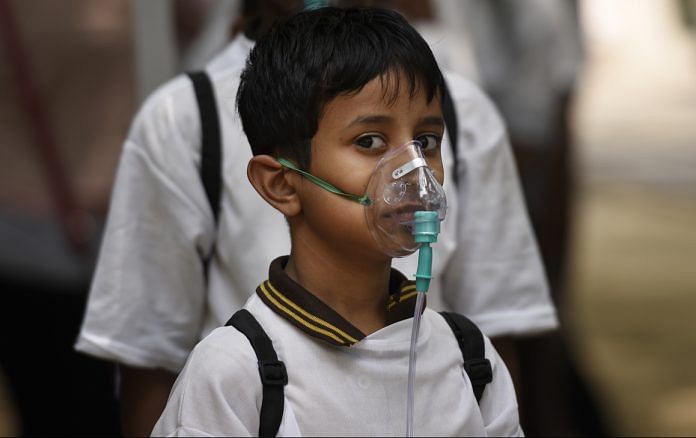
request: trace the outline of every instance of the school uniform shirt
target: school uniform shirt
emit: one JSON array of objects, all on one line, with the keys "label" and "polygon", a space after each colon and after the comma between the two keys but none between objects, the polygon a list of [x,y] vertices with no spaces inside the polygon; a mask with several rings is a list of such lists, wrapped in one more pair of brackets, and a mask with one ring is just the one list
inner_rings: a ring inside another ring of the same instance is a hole
[{"label": "school uniform shirt", "polygon": [[[397,271],[392,271],[390,296],[387,302],[387,326],[367,336],[311,293],[288,277],[283,270],[287,257],[281,257],[271,264],[268,277],[244,306],[257,320],[267,333],[288,374],[288,383],[284,388],[284,409],[278,436],[404,436],[406,426],[406,402],[409,349],[415,299],[415,285]],[[414,414],[414,436],[521,436],[514,389],[508,371],[489,341],[485,338],[485,355],[491,362],[494,380],[486,386],[479,407],[463,366],[461,352],[451,329],[438,313],[426,308],[423,314],[418,342]],[[234,327],[222,327],[215,330],[195,347],[173,389],[165,409],[153,431],[153,436],[258,436],[262,388],[255,354],[247,338]]]},{"label": "school uniform shirt", "polygon": [[[251,151],[235,109],[235,98],[241,72],[252,42],[240,36],[206,68],[216,93],[223,145],[223,187],[217,228],[199,175],[201,144],[199,113],[191,81],[183,75],[165,84],[144,103],[126,138],[115,181],[108,218],[83,324],[76,347],[79,351],[132,366],[180,371],[193,346],[243,306],[251,291],[266,277],[265,268],[276,256],[290,252],[289,234],[284,218],[255,192],[245,174]],[[430,306],[437,310],[451,310],[467,314],[490,336],[524,334],[555,328],[557,324],[537,248],[523,203],[516,172],[502,122],[489,101],[468,81],[458,76],[446,76],[457,110],[459,130],[459,187],[445,174],[445,187],[449,208],[434,253],[433,280],[429,294]],[[393,265],[408,275],[416,274],[416,255],[396,260]],[[446,134],[441,150],[446,168],[452,170],[452,155]],[[210,256],[207,280],[202,260]]]}]

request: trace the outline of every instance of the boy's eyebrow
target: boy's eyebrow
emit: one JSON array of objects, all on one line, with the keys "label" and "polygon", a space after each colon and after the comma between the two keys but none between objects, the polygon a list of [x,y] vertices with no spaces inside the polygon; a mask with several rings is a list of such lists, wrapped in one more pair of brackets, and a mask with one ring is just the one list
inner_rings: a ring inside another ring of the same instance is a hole
[{"label": "boy's eyebrow", "polygon": [[351,127],[355,125],[362,124],[371,124],[384,123],[389,122],[393,120],[391,117],[383,115],[369,115],[365,116],[360,116],[355,119],[348,124],[347,127]]},{"label": "boy's eyebrow", "polygon": [[[355,119],[348,124],[347,128],[355,125],[362,124],[373,124],[390,122],[394,119],[388,116],[382,115],[369,115],[365,116],[360,116]],[[436,116],[428,116],[420,120],[420,124],[436,125],[444,127],[444,121],[442,117]]]},{"label": "boy's eyebrow", "polygon": [[427,116],[429,117],[425,117],[419,122],[422,124],[433,125],[437,125],[443,127],[444,127],[444,120],[442,117],[436,116]]}]

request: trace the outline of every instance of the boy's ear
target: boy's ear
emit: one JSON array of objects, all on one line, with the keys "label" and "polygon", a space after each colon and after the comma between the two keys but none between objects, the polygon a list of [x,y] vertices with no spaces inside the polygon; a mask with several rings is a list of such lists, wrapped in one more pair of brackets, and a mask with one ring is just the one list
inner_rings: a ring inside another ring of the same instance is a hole
[{"label": "boy's ear", "polygon": [[287,217],[291,217],[297,215],[301,210],[301,203],[296,191],[290,180],[286,175],[286,169],[273,157],[269,155],[258,155],[252,157],[248,164],[247,171],[247,175],[249,180],[255,189],[268,203]]}]

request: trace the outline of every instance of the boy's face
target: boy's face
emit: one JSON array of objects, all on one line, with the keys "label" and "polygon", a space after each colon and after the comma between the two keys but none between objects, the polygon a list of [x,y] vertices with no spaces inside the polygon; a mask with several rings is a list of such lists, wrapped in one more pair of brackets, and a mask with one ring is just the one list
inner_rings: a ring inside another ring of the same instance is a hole
[{"label": "boy's face", "polygon": [[[444,127],[439,96],[428,103],[425,90],[420,86],[412,97],[409,92],[408,81],[404,78],[397,82],[394,77],[388,77],[383,81],[378,77],[365,85],[358,93],[336,97],[327,104],[319,121],[317,133],[312,140],[310,172],[349,193],[363,195],[377,162],[388,152],[416,138],[423,144],[423,153],[439,183],[443,183],[443,168],[440,151],[440,141],[444,132]],[[331,193],[306,180],[301,183],[302,209],[306,220],[319,238],[346,254],[373,259],[389,259],[379,248],[368,230],[364,206]],[[401,88],[394,95],[394,87],[401,81]]]}]

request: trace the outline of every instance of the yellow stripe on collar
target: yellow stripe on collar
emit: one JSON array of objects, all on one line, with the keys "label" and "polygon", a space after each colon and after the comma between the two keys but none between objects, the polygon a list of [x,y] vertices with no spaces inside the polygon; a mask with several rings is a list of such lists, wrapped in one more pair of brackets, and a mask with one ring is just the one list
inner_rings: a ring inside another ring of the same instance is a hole
[{"label": "yellow stripe on collar", "polygon": [[[341,345],[351,345],[357,342],[357,340],[334,326],[310,314],[299,307],[274,288],[270,281],[266,281],[260,285],[260,287],[265,296],[280,310],[297,322],[309,329],[332,339]],[[273,295],[276,295],[282,300],[305,317],[335,332],[329,331],[315,325],[305,319],[301,316],[289,309],[277,300]],[[269,286],[273,293],[269,292],[264,285]]]},{"label": "yellow stripe on collar", "polygon": [[407,300],[417,295],[418,292],[414,290],[413,292],[407,293],[400,295],[398,301],[395,300],[387,305],[387,311],[391,310],[391,308],[397,304]]},{"label": "yellow stripe on collar", "polygon": [[266,282],[272,291],[277,296],[294,309],[299,312],[307,318],[319,324],[341,336],[352,343],[358,342],[358,340],[333,325],[322,319],[315,316],[308,312],[303,309],[286,297],[279,291],[267,280]]},{"label": "yellow stripe on collar", "polygon": [[414,283],[410,283],[401,288],[401,292],[403,293],[416,290],[416,284]]}]

